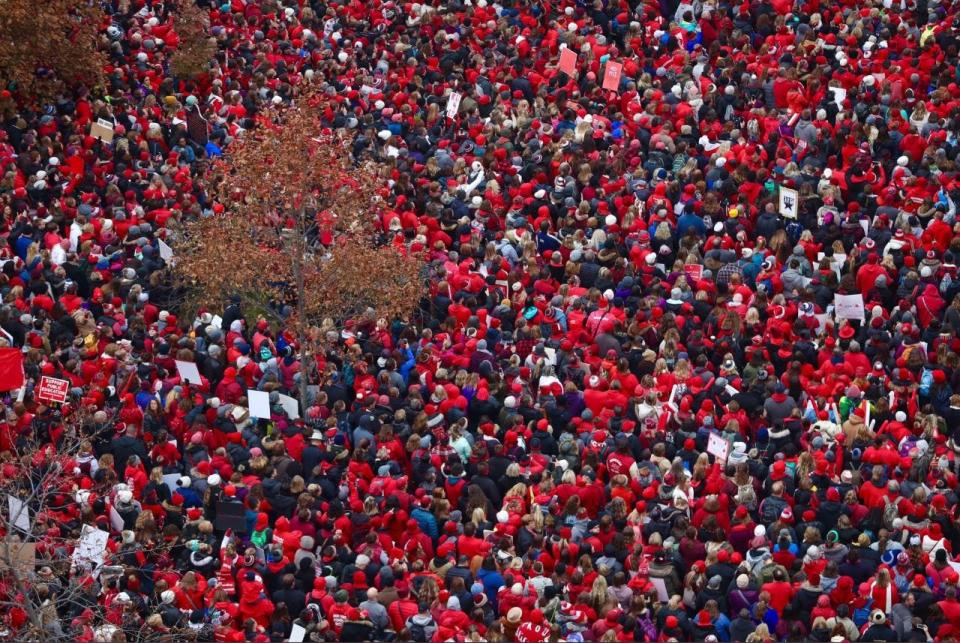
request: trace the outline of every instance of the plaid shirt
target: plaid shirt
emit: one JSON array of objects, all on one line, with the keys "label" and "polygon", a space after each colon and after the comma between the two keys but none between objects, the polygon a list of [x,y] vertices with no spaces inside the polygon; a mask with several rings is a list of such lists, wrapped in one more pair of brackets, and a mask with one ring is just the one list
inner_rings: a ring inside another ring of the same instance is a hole
[{"label": "plaid shirt", "polygon": [[716,283],[725,285],[728,284],[732,275],[736,274],[742,277],[742,270],[740,261],[734,261],[724,265],[717,271],[716,278]]}]

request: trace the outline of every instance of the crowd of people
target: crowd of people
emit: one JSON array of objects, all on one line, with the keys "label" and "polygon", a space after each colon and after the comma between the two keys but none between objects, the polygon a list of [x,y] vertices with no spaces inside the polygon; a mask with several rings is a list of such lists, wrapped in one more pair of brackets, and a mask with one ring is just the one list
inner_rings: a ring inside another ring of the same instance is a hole
[{"label": "crowd of people", "polygon": [[[761,1],[468,0],[440,1],[200,0],[219,50],[199,78],[180,79],[169,70],[178,2],[132,0],[103,3],[107,83],[36,102],[8,87],[0,97],[1,345],[23,349],[26,385],[5,394],[0,429],[0,485],[31,508],[29,530],[3,521],[5,543],[19,535],[35,549],[26,570],[7,557],[0,567],[1,639],[99,641],[170,640],[229,641],[949,641],[960,637],[960,497],[960,299],[957,155],[960,150],[960,8],[949,0]],[[189,316],[165,262],[187,220],[228,215],[208,194],[207,170],[269,105],[289,104],[309,86],[327,97],[324,124],[352,135],[351,158],[376,161],[388,177],[379,235],[428,261],[423,303],[412,319],[357,318],[330,322],[315,369],[302,368],[296,339],[236,298]],[[41,376],[69,381],[68,400],[58,405],[36,395]],[[250,417],[250,390],[268,392],[271,418]],[[195,362],[202,383],[190,383],[176,362]]]}]

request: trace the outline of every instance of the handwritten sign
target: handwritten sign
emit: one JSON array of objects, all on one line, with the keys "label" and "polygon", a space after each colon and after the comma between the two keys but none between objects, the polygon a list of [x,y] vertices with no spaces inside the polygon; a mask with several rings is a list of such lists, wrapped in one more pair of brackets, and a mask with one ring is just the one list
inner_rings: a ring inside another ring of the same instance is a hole
[{"label": "handwritten sign", "polygon": [[834,302],[835,318],[842,319],[865,321],[865,316],[864,303],[862,294],[854,295],[835,295]]},{"label": "handwritten sign", "polygon": [[99,119],[95,122],[91,123],[90,130],[90,135],[108,144],[112,143],[114,135],[114,124],[104,119]]},{"label": "handwritten sign", "polygon": [[448,118],[453,119],[457,116],[462,98],[461,94],[457,92],[452,92],[449,97],[446,108],[446,114]]},{"label": "handwritten sign", "polygon": [[714,433],[711,433],[708,439],[707,452],[715,457],[722,462],[726,462],[729,449],[729,443],[718,434]]},{"label": "handwritten sign", "polygon": [[84,525],[72,556],[73,563],[79,567],[92,563],[94,576],[99,575],[99,567],[103,565],[106,548],[109,537],[108,532],[97,529],[89,525]]}]

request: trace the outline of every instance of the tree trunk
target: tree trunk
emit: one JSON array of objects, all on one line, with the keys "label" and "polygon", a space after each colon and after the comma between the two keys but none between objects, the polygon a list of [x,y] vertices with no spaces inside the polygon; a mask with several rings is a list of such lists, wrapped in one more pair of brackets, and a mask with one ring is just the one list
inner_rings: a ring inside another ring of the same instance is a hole
[{"label": "tree trunk", "polygon": [[293,276],[296,284],[296,334],[299,345],[298,354],[298,360],[300,364],[300,377],[298,391],[301,409],[301,416],[305,417],[309,405],[308,394],[309,375],[312,357],[308,347],[308,339],[306,313],[306,297],[304,267],[304,256],[306,249],[306,245],[304,225],[304,213],[300,212],[298,217],[299,225],[295,233],[292,263]]}]

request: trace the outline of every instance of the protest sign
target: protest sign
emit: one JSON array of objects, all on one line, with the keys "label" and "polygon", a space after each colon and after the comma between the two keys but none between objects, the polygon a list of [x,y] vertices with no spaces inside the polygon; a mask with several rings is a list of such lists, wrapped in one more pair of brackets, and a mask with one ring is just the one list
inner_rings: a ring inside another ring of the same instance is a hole
[{"label": "protest sign", "polygon": [[182,379],[189,383],[199,385],[203,383],[196,363],[177,360],[174,360],[179,374]]},{"label": "protest sign", "polygon": [[850,295],[838,295],[834,296],[834,304],[835,316],[838,320],[843,319],[865,321],[865,316],[864,303],[862,294]]},{"label": "protest sign", "polygon": [[0,573],[5,573],[13,567],[23,576],[34,572],[36,567],[36,543],[25,543],[20,541],[19,537],[15,536],[10,536],[5,539],[0,547]]},{"label": "protest sign", "polygon": [[616,91],[618,90],[622,73],[622,64],[612,61],[608,61],[606,64],[602,88],[607,90]]},{"label": "protest sign", "polygon": [[711,433],[708,438],[707,451],[709,454],[713,455],[722,462],[726,461],[728,454],[729,446],[729,442],[716,433]]},{"label": "protest sign", "polygon": [[102,566],[109,536],[108,532],[97,529],[89,525],[84,525],[72,556],[73,563],[79,567],[89,565],[95,577],[99,572],[98,567]]},{"label": "protest sign", "polygon": [[36,390],[36,397],[41,400],[51,402],[60,403],[64,403],[67,398],[69,390],[69,381],[61,379],[46,376],[42,376],[40,381]]},{"label": "protest sign", "polygon": [[300,416],[299,411],[299,406],[298,401],[294,398],[280,393],[279,398],[279,402],[288,417],[293,420],[299,419]]},{"label": "protest sign", "polygon": [[159,255],[164,261],[168,263],[172,263],[174,255],[172,248],[161,239],[158,239]]},{"label": "protest sign", "polygon": [[684,272],[688,278],[694,282],[700,281],[702,279],[703,269],[703,264],[686,264],[683,268]]},{"label": "protest sign", "polygon": [[649,579],[656,589],[659,601],[665,603],[669,601],[669,594],[664,579],[656,577],[651,577]]},{"label": "protest sign", "polygon": [[453,119],[457,116],[462,98],[461,94],[457,92],[452,92],[449,96],[446,108],[446,114],[448,118]]},{"label": "protest sign", "polygon": [[111,144],[114,136],[114,124],[104,119],[99,119],[95,122],[91,123],[90,130],[90,135],[94,138],[96,138],[107,144]]},{"label": "protest sign", "polygon": [[246,533],[246,528],[245,511],[243,503],[234,501],[221,501],[217,501],[216,512],[216,516],[214,527],[218,530],[225,530],[230,529],[236,533]]},{"label": "protest sign", "polygon": [[8,506],[9,510],[8,519],[10,524],[17,529],[25,533],[30,533],[31,527],[30,511],[28,506],[17,497],[10,495],[8,498]]},{"label": "protest sign", "polygon": [[799,203],[799,194],[797,190],[781,186],[779,189],[779,212],[783,217],[795,219],[798,217]]},{"label": "protest sign", "polygon": [[559,70],[570,76],[576,75],[576,66],[578,57],[576,53],[569,48],[565,48],[560,52],[559,65]]},{"label": "protest sign", "polygon": [[249,413],[250,417],[262,419],[270,419],[270,406],[269,393],[262,391],[251,390],[247,392]]},{"label": "protest sign", "polygon": [[175,492],[179,489],[178,482],[181,476],[179,473],[173,473],[169,474],[164,474],[162,477],[163,483],[167,486],[171,493],[171,494]]}]

